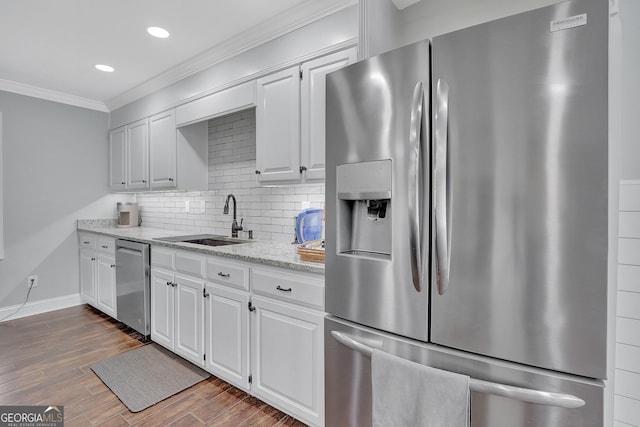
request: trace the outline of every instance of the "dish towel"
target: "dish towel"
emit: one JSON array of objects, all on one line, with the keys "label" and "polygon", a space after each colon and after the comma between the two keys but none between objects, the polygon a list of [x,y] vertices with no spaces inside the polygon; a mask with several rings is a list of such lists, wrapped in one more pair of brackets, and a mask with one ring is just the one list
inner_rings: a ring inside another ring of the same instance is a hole
[{"label": "dish towel", "polygon": [[372,355],[372,419],[374,427],[469,427],[469,377],[464,375],[429,367],[374,349]]}]

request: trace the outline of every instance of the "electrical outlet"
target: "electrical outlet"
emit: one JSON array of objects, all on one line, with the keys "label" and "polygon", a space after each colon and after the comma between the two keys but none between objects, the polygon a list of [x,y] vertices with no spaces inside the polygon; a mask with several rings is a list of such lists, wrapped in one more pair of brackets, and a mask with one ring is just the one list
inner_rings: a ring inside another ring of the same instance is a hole
[{"label": "electrical outlet", "polygon": [[206,211],[205,201],[203,200],[201,200],[200,203],[199,213],[204,214]]},{"label": "electrical outlet", "polygon": [[27,285],[28,289],[30,287],[34,288],[38,287],[38,275],[31,275],[27,276]]},{"label": "electrical outlet", "polygon": [[185,206],[184,208],[186,213],[189,213],[190,209],[190,204],[189,200],[186,200],[185,202]]}]

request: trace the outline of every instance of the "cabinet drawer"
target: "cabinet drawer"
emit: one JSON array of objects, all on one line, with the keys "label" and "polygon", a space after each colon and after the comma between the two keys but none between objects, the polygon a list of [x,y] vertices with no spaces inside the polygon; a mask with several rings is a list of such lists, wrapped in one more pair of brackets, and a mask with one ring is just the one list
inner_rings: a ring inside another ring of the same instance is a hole
[{"label": "cabinet drawer", "polygon": [[277,269],[252,268],[252,284],[253,290],[257,293],[277,298],[286,301],[306,305],[324,310],[324,280],[320,278],[309,275],[291,273]]},{"label": "cabinet drawer", "polygon": [[175,251],[175,270],[179,272],[201,277],[205,277],[205,256],[197,255],[192,253],[180,251]]},{"label": "cabinet drawer", "polygon": [[208,258],[206,266],[206,275],[207,279],[215,283],[224,284],[248,291],[249,289],[249,267],[241,264],[225,261],[218,258]]},{"label": "cabinet drawer", "polygon": [[93,249],[97,248],[96,247],[97,236],[90,234],[82,233],[84,234],[80,234],[79,238],[79,242],[80,248]]},{"label": "cabinet drawer", "polygon": [[151,265],[154,266],[170,270],[174,270],[175,260],[175,251],[173,250],[152,246],[151,249]]},{"label": "cabinet drawer", "polygon": [[97,240],[96,247],[99,251],[111,254],[111,255],[115,254],[115,239],[111,238],[98,238]]}]

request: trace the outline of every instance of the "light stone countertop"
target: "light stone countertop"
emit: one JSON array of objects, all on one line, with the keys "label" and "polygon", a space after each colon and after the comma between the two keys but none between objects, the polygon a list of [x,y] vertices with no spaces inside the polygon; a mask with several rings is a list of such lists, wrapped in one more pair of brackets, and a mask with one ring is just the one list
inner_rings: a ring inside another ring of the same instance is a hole
[{"label": "light stone countertop", "polygon": [[194,235],[199,233],[145,227],[119,228],[104,220],[79,220],[77,228],[78,232],[89,232],[116,238],[122,238],[159,246],[190,251],[238,260],[311,273],[324,274],[324,264],[311,262],[301,261],[296,251],[296,245],[275,241],[236,239],[245,243],[232,245],[215,247],[186,243],[160,241],[154,239],[186,235]]}]

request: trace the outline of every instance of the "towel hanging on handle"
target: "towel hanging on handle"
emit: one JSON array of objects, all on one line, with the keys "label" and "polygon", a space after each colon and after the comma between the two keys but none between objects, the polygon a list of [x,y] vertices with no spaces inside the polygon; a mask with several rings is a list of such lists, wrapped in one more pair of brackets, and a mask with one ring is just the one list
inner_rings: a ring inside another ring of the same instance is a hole
[{"label": "towel hanging on handle", "polygon": [[398,357],[375,348],[372,353],[372,418],[374,427],[469,427],[469,380],[468,376],[433,368]]}]

